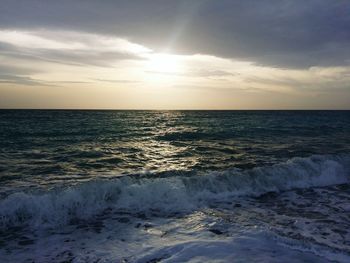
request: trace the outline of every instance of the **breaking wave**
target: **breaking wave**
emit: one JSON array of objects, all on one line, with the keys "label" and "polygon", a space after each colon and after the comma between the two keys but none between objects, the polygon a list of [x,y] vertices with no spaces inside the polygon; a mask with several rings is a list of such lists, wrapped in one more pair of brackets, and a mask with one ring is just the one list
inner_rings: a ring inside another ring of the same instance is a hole
[{"label": "breaking wave", "polygon": [[209,172],[204,175],[158,177],[154,176],[150,178],[125,176],[117,179],[93,181],[62,189],[58,189],[39,194],[17,193],[11,195],[0,201],[0,228],[16,226],[45,227],[55,227],[68,224],[77,220],[87,220],[106,211],[121,211],[131,213],[146,213],[156,211],[161,214],[179,213],[189,211],[206,205],[213,201],[223,201],[242,196],[257,196],[271,191],[276,192],[299,188],[316,187],[348,183],[350,178],[350,155],[331,156],[327,155],[317,155],[306,158],[294,158],[284,163],[247,170],[232,169],[224,171],[215,171]]}]

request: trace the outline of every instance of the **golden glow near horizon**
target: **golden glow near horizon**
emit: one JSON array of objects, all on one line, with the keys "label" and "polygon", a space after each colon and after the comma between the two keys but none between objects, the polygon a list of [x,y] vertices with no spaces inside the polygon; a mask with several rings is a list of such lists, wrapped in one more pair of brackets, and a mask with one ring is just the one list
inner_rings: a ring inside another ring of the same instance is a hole
[{"label": "golden glow near horizon", "polygon": [[[252,62],[229,59],[203,54],[182,55],[173,53],[157,53],[152,48],[117,37],[69,31],[22,31],[0,30],[0,41],[13,47],[14,51],[0,53],[0,68],[9,69],[17,74],[12,74],[2,71],[0,85],[0,108],[80,108],[193,109],[298,108],[346,108],[350,98],[345,88],[350,81],[350,67],[315,67],[303,69],[286,69],[257,65]],[[333,104],[333,99],[337,98],[337,104]],[[330,93],[330,87],[334,87]]]}]

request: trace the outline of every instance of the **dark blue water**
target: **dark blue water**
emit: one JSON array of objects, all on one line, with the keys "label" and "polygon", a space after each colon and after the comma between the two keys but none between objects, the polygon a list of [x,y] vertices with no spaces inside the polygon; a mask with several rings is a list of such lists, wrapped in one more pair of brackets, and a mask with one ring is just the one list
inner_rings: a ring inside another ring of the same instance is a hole
[{"label": "dark blue water", "polygon": [[315,154],[337,154],[350,152],[350,111],[344,111],[59,111],[25,110],[16,111],[4,110],[0,113],[0,179],[3,185],[12,184],[47,184],[70,180],[84,180],[95,177],[117,176],[123,174],[136,174],[146,170],[159,173],[166,171],[176,172],[187,172],[211,170],[221,170],[235,167],[244,169],[269,165],[285,161],[293,157],[305,157]]},{"label": "dark blue water", "polygon": [[265,262],[280,262],[285,255],[297,262],[350,262],[350,144],[350,111],[92,111],[0,110],[0,262],[120,262],[156,262],[167,259],[171,262],[181,262],[185,258],[204,254],[212,249],[202,260],[207,261],[213,255],[222,262],[233,253],[244,261],[260,259]]}]

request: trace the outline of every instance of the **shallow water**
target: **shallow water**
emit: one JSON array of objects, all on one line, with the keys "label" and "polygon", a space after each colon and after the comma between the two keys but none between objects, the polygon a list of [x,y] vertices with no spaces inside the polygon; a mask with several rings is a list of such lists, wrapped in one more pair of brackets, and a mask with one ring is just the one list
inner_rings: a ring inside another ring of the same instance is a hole
[{"label": "shallow water", "polygon": [[279,262],[287,257],[290,262],[348,262],[350,258],[350,142],[350,111],[0,111],[0,262],[63,262],[201,262],[205,261],[230,262],[234,261]]}]

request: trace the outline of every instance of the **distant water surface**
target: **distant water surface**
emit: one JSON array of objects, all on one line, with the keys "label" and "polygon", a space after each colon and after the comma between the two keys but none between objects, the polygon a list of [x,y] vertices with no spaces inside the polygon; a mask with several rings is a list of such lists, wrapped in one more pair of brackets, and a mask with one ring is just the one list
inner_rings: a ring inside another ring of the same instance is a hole
[{"label": "distant water surface", "polygon": [[350,111],[344,111],[61,111],[27,110],[12,111],[4,110],[0,112],[0,179],[6,185],[31,187],[39,185],[45,186],[60,183],[68,183],[100,177],[113,177],[125,174],[137,174],[149,171],[161,175],[165,172],[187,173],[214,170],[223,170],[234,167],[244,169],[269,165],[285,161],[293,157],[307,157],[314,154],[338,154],[350,152]]}]

